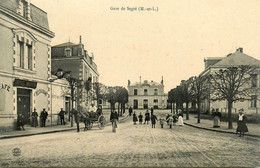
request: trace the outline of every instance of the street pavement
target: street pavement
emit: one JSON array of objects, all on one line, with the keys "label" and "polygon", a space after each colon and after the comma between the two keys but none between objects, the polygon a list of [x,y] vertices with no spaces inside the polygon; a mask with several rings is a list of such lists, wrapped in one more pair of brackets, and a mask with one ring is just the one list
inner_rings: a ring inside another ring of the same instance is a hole
[{"label": "street pavement", "polygon": [[[157,122],[156,128],[151,128],[151,125],[133,125],[131,117],[129,119],[118,124],[117,133],[112,133],[112,128],[108,125],[103,131],[97,128],[84,132],[79,132],[71,131],[49,134],[0,140],[0,167],[29,167],[50,166],[59,167],[63,166],[68,167],[87,167],[91,166],[126,167],[217,167],[253,167],[260,166],[259,156],[260,150],[260,143],[259,138],[250,137],[246,136],[242,138],[236,135],[216,132],[199,129],[187,126],[174,126],[172,130],[165,126],[162,130]],[[16,147],[21,153],[17,156],[13,151]]]}]

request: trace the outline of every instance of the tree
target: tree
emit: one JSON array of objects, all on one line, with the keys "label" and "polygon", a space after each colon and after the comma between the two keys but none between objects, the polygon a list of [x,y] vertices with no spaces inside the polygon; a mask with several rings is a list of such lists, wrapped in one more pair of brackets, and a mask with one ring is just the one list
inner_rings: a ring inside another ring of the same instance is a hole
[{"label": "tree", "polygon": [[105,99],[105,95],[108,91],[107,87],[103,84],[98,82],[94,82],[96,83],[93,83],[93,99],[97,101],[97,104],[99,104],[99,100],[102,99],[102,100]]},{"label": "tree", "polygon": [[227,100],[228,104],[228,128],[231,129],[233,128],[232,123],[231,117],[232,111],[232,106],[233,102],[246,100],[248,96],[249,96],[251,88],[251,75],[253,72],[255,68],[253,68],[249,66],[240,66],[236,67],[229,67],[225,69],[221,69],[210,76],[211,96],[211,100],[215,101],[220,100]]},{"label": "tree", "polygon": [[171,112],[172,114],[175,108],[174,107],[174,103],[176,103],[176,106],[179,107],[177,105],[179,104],[178,101],[178,92],[177,87],[173,89],[171,89],[168,93],[168,101],[171,105]]},{"label": "tree", "polygon": [[192,86],[191,91],[192,89],[192,96],[194,101],[196,102],[198,109],[197,108],[198,116],[197,123],[200,123],[201,106],[202,99],[203,100],[205,100],[209,95],[209,89],[208,82],[209,78],[208,75],[206,75],[204,76],[194,77],[193,79]]},{"label": "tree", "polygon": [[110,104],[111,113],[113,109],[114,111],[114,107],[116,102],[116,87],[111,87],[111,86],[107,88],[107,91],[105,95],[103,96],[105,96],[105,100],[107,100]]},{"label": "tree", "polygon": [[[116,95],[118,104],[118,108],[120,103],[121,107],[120,115],[122,116],[122,111],[124,114],[125,110],[125,105],[128,101],[128,92],[126,88],[122,87],[118,87],[117,90]],[[119,114],[119,109],[118,112]]]},{"label": "tree", "polygon": [[193,77],[192,77],[187,80],[182,80],[180,85],[179,88],[179,94],[180,92],[179,96],[181,96],[182,102],[185,102],[186,106],[186,120],[189,120],[189,110],[188,105],[192,100],[192,89]]}]

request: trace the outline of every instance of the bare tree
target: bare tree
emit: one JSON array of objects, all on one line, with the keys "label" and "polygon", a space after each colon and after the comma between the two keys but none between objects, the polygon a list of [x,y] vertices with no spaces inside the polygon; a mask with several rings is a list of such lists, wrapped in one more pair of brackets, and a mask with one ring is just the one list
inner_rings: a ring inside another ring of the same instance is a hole
[{"label": "bare tree", "polygon": [[197,110],[198,114],[197,123],[200,123],[201,106],[201,102],[207,98],[208,96],[209,98],[209,85],[208,80],[209,82],[209,76],[207,75],[203,76],[194,77],[192,80],[192,95],[193,99],[196,103],[198,108]]},{"label": "bare tree", "polygon": [[240,66],[236,67],[229,67],[225,69],[221,69],[210,76],[211,92],[211,100],[215,101],[220,100],[227,100],[228,104],[228,128],[231,129],[233,128],[231,119],[232,107],[233,102],[238,101],[242,101],[246,99],[247,99],[250,94],[251,87],[251,75],[253,72],[255,68],[253,68],[249,66]]}]

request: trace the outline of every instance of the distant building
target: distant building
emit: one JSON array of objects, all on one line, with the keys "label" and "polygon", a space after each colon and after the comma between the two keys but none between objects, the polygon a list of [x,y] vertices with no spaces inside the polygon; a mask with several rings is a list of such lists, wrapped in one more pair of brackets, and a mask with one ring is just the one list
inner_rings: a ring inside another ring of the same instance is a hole
[{"label": "distant building", "polygon": [[[243,53],[243,48],[238,48],[236,52],[229,54],[225,57],[217,57],[210,58],[212,57],[206,58],[204,59],[205,65],[205,69],[200,75],[208,74],[212,74],[217,71],[221,69],[224,69],[228,67],[237,67],[235,66],[245,65],[257,67],[257,68],[251,79],[252,80],[251,85],[250,87],[257,91],[256,92],[251,94],[249,98],[249,100],[245,100],[242,102],[234,102],[233,105],[232,112],[236,113],[239,109],[244,108],[244,110],[248,113],[258,113],[259,111],[259,106],[260,102],[259,99],[260,77],[260,61],[254,58]],[[215,102],[210,101],[210,96],[209,98],[202,102],[201,106],[202,112],[212,111],[210,110],[213,108],[219,108],[220,112],[228,112],[228,105],[227,101],[213,101]]]},{"label": "distant building", "polygon": [[[51,117],[51,84],[49,80],[51,77],[51,49],[50,44],[51,40],[54,36],[54,32],[50,31],[46,12],[30,3],[30,0],[0,0],[0,7],[0,69],[0,131],[3,130],[12,129],[16,127],[17,115],[21,114],[24,116],[26,124],[30,124],[31,113],[35,107],[38,113],[45,107]],[[51,119],[47,118],[47,124],[51,124]]]},{"label": "distant building", "polygon": [[[94,61],[94,56],[93,54],[89,55],[87,51],[86,49],[85,51],[84,45],[81,40],[81,35],[80,37],[79,44],[76,44],[69,42],[53,46],[51,48],[52,72],[56,72],[59,68],[65,71],[70,71],[70,75],[74,78],[79,80],[86,81],[90,78],[92,83],[99,82],[99,74],[97,68],[97,66]],[[83,104],[88,105],[92,103],[98,104],[96,100],[95,102],[91,91],[87,93],[86,89],[85,88],[83,84],[82,86],[77,88],[75,92],[76,98],[75,103],[76,101],[76,107],[83,103]],[[93,89],[93,84],[92,86],[92,91]]]},{"label": "distant building", "polygon": [[150,82],[149,82],[146,80],[142,83],[140,78],[140,82],[137,82],[131,85],[130,81],[128,81],[128,85],[129,99],[128,98],[129,106],[131,106],[135,109],[146,109],[151,108],[158,109],[163,109],[167,107],[167,101],[168,97],[167,96],[164,92],[164,88],[163,79],[162,79],[161,83],[157,83],[152,81]]}]

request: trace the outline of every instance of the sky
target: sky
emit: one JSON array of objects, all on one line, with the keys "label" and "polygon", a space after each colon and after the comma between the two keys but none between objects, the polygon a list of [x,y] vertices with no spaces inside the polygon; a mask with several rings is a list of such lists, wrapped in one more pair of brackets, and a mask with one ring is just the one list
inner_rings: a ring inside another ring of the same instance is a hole
[{"label": "sky", "polygon": [[[260,4],[260,0],[31,0],[32,3],[47,12],[49,21],[50,30],[54,32],[55,36],[52,40],[51,45],[55,45],[70,41],[74,43],[79,43],[79,36],[82,35],[82,41],[87,51],[94,54],[94,60],[97,65],[100,74],[99,81],[109,86],[122,86],[127,87],[128,79],[132,83],[139,82],[141,75],[141,80],[144,80],[160,82],[163,76],[165,88],[165,93],[180,84],[181,80],[185,80],[192,76],[198,76],[204,69],[204,58],[209,57],[224,57],[228,54],[233,52],[241,46],[246,54],[260,60],[260,12],[259,8]],[[139,7],[149,8],[153,7],[159,11],[138,11]],[[137,11],[126,10],[127,8],[135,8],[136,7]],[[119,8],[119,10],[111,10],[115,8]],[[120,10],[123,6],[125,10]]]}]

